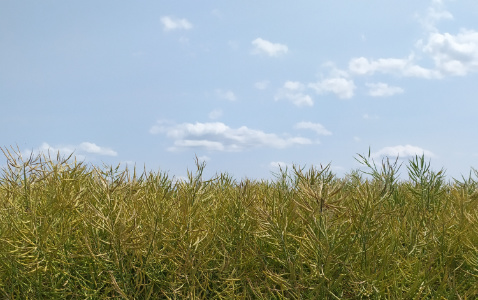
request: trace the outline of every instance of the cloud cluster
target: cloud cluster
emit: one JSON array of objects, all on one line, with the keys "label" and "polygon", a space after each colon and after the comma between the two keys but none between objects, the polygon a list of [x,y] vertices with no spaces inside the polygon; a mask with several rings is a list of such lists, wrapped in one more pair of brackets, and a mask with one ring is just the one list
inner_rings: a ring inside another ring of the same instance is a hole
[{"label": "cloud cluster", "polygon": [[[417,41],[415,45],[420,55],[416,55],[413,51],[406,57],[371,58],[363,57],[354,57],[350,59],[346,70],[334,70],[333,74],[315,83],[311,83],[307,85],[320,95],[331,93],[335,94],[338,98],[346,99],[353,98],[356,87],[352,77],[371,76],[379,74],[401,77],[428,79],[439,79],[449,76],[463,76],[478,71],[478,31],[465,29],[461,29],[458,34],[440,33],[436,26],[439,21],[453,19],[453,15],[444,8],[443,1],[433,0],[431,5],[428,9],[426,15],[417,17],[426,30],[426,38]],[[391,86],[386,83],[370,83],[365,85],[369,88],[368,95],[374,97],[388,97],[405,92],[403,88]],[[424,67],[420,65],[421,59],[427,59],[428,57],[433,61],[433,66],[429,68]],[[297,104],[297,101],[292,101]]]},{"label": "cloud cluster", "polygon": [[456,36],[448,33],[443,33],[435,32],[430,34],[426,42],[420,41],[417,43],[422,49],[426,53],[433,59],[437,71],[444,76],[448,75],[457,76],[467,75],[468,73],[478,71],[478,32],[476,31],[462,29]]},{"label": "cloud cluster", "polygon": [[[402,87],[391,85],[385,82],[374,82],[373,76],[378,75],[435,80],[450,76],[462,76],[478,71],[478,31],[462,29],[457,34],[440,32],[436,23],[445,20],[453,20],[453,15],[445,9],[442,0],[434,0],[424,16],[417,17],[425,30],[424,37],[416,42],[411,52],[400,57],[371,57],[359,56],[350,58],[344,70],[336,69],[331,63],[332,71],[326,76],[319,75],[320,80],[313,82],[286,81],[277,90],[274,100],[287,100],[299,107],[310,107],[315,104],[311,95],[313,90],[319,95],[331,94],[341,99],[353,98],[357,89],[354,79],[361,77],[366,79],[365,86],[369,97],[389,97],[406,92]],[[309,139],[301,137],[286,137],[245,127],[232,128],[221,122],[172,124],[165,122],[159,122],[150,129],[151,134],[163,133],[174,141],[170,151],[191,148],[199,148],[218,151],[240,151],[255,147],[285,148],[294,145],[305,145],[314,143]],[[274,42],[259,37],[251,41],[253,48],[251,54],[279,57],[289,53],[288,45]],[[424,154],[428,156],[434,156],[433,152],[411,145],[399,145],[392,147],[386,147],[375,153],[374,156],[396,156],[405,157]],[[161,17],[165,31],[180,29],[191,29],[192,25],[185,19]],[[331,135],[330,131],[326,130],[320,123],[300,122],[294,128],[312,130],[319,135]],[[238,99],[232,91],[216,89],[216,97],[230,101]],[[253,86],[262,91],[270,86],[269,81],[258,81]],[[222,115],[222,111],[216,110],[209,114],[210,119],[216,119]],[[374,119],[378,116],[363,115],[367,119]]]},{"label": "cloud cluster", "polygon": [[316,82],[305,84],[295,81],[286,81],[281,89],[279,89],[275,96],[275,100],[285,99],[288,100],[298,107],[309,106],[313,106],[314,102],[311,96],[307,92],[307,88],[314,90],[318,95],[328,94],[332,93],[341,99],[349,99],[353,97],[356,86],[353,81],[346,72],[336,69],[334,66],[329,76]]},{"label": "cloud cluster", "polygon": [[426,31],[427,37],[416,42],[416,49],[434,62],[433,68],[425,68],[420,65],[413,52],[407,58],[386,58],[372,59],[364,57],[352,58],[349,62],[348,69],[350,73],[358,76],[371,75],[377,73],[393,75],[404,77],[413,77],[427,79],[439,79],[448,76],[462,76],[472,72],[478,71],[478,32],[474,30],[462,29],[456,34],[446,33],[441,33],[436,26],[439,21],[449,19],[453,19],[453,15],[444,9],[442,1],[434,0],[428,9],[426,15],[418,17]]},{"label": "cloud cluster", "polygon": [[174,140],[173,146],[168,149],[171,151],[176,151],[189,148],[200,148],[212,151],[241,151],[252,148],[259,147],[284,148],[296,145],[308,145],[313,143],[310,139],[298,136],[294,137],[281,137],[272,133],[266,133],[260,130],[251,129],[245,126],[237,128],[232,128],[221,122],[195,123],[190,123],[174,124],[163,121],[159,121],[149,129],[151,134],[164,134],[168,137]]},{"label": "cloud cluster", "polygon": [[351,73],[357,75],[372,75],[379,73],[399,76],[404,77],[413,77],[427,79],[438,79],[447,76],[462,76],[472,72],[478,71],[478,32],[473,30],[468,30],[462,29],[459,33],[455,35],[449,33],[431,32],[426,40],[427,41],[419,40],[417,44],[418,49],[432,59],[434,63],[434,69],[429,69],[419,66],[412,55],[407,58],[391,58],[369,59],[362,57],[354,58],[350,60],[348,68]]},{"label": "cloud cluster", "polygon": [[428,33],[428,37],[424,40],[417,41],[417,48],[432,59],[434,63],[435,69],[441,76],[463,76],[469,73],[478,71],[478,31],[462,28],[457,34],[445,33],[440,32],[437,28],[437,22],[444,20],[453,20],[453,15],[444,8],[444,4],[442,0],[433,0],[431,5],[428,9],[426,15],[418,18]]},{"label": "cloud cluster", "polygon": [[[438,79],[448,76],[461,76],[478,71],[478,31],[462,29],[456,34],[439,32],[436,25],[443,20],[453,20],[453,15],[444,8],[444,0],[433,0],[424,15],[415,15],[425,30],[425,37],[415,42],[415,47],[409,54],[402,57],[384,57],[374,58],[362,56],[350,58],[346,70],[334,69],[329,76],[322,76],[321,80],[309,83],[304,83],[288,81],[276,92],[275,100],[286,99],[298,107],[313,106],[314,102],[306,89],[310,88],[320,95],[332,94],[341,99],[348,99],[353,98],[357,89],[354,78],[366,76],[370,77],[378,74],[412,78],[430,79]],[[285,44],[270,41],[261,37],[258,37],[251,41],[253,48],[251,54],[260,54],[272,57],[278,57],[289,53],[289,47]],[[388,97],[405,92],[403,88],[380,82],[366,84],[369,96],[376,97]],[[164,16],[160,19],[165,31],[177,30],[181,29],[187,30],[193,27],[187,19]],[[237,100],[234,92],[227,90],[215,90],[218,97],[231,101]],[[256,89],[265,89],[270,85],[268,81],[255,82]],[[429,59],[434,63],[428,67],[423,66],[422,61]]]}]

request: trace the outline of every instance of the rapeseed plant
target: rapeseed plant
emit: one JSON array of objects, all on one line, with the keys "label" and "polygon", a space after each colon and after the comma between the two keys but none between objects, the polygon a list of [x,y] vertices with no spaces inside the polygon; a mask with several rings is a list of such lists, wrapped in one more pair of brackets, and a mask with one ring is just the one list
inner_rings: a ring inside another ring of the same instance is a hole
[{"label": "rapeseed plant", "polygon": [[142,172],[110,166],[92,166],[76,161],[73,156],[52,158],[49,154],[32,155],[24,160],[19,149],[1,149],[8,161],[0,177],[0,296],[5,299],[184,299],[256,299],[478,299],[478,171],[473,170],[468,178],[446,183],[443,169],[435,173],[421,155],[408,160],[409,181],[399,180],[398,160],[384,159],[378,168],[369,155],[358,155],[358,159],[368,170],[355,171],[339,179],[327,165],[307,169],[297,166],[281,170],[272,181],[242,179],[240,183],[227,174],[218,174],[212,178],[203,178],[204,164],[196,160],[196,170],[188,173],[187,180],[176,180],[163,172]]}]

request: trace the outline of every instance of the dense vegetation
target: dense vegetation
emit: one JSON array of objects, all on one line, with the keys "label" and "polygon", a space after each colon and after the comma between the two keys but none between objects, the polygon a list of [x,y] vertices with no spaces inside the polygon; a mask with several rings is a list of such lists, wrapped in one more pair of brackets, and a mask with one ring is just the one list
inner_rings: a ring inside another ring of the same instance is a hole
[{"label": "dense vegetation", "polygon": [[[197,162],[197,171],[188,173],[188,180],[176,180],[161,172],[142,172],[106,166],[88,166],[70,157],[31,156],[23,160],[19,151],[2,149],[8,160],[0,177],[0,298],[5,299],[102,299],[113,298],[136,299],[180,299],[184,298],[217,299],[242,298],[344,299],[478,299],[478,171],[473,170],[469,177],[446,182],[443,170],[435,173],[423,157],[415,157],[404,167],[385,159],[377,166],[369,156],[358,155],[357,159],[367,167],[367,172],[353,171],[343,178],[336,177],[327,166],[281,170],[273,181],[236,180],[224,173],[207,180],[202,178],[204,164]],[[398,170],[408,172],[409,178],[406,182],[398,179]]]}]

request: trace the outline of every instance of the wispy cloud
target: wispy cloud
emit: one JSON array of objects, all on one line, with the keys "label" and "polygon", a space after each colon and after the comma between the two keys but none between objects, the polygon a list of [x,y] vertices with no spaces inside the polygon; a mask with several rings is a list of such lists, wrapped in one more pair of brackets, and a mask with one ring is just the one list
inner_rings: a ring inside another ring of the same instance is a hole
[{"label": "wispy cloud", "polygon": [[255,88],[260,90],[264,90],[268,88],[270,82],[267,80],[262,80],[264,81],[259,81],[254,83],[254,86]]},{"label": "wispy cloud", "polygon": [[204,155],[203,156],[199,156],[198,159],[199,162],[206,162],[211,160],[212,159],[208,156]]},{"label": "wispy cloud", "polygon": [[233,50],[238,50],[240,46],[240,42],[236,40],[229,40],[227,43],[228,47]]},{"label": "wispy cloud", "polygon": [[81,143],[77,145],[60,145],[52,146],[45,142],[44,141],[37,149],[24,151],[23,155],[30,155],[30,153],[37,154],[54,155],[58,153],[63,156],[68,156],[73,153],[75,157],[79,160],[84,160],[88,154],[91,154],[105,156],[116,156],[119,154],[109,147],[105,147],[99,146],[94,143],[86,142]]},{"label": "wispy cloud", "polygon": [[235,101],[237,98],[233,91],[229,91],[231,90],[226,90],[216,89],[215,92],[217,96],[221,99],[231,101]]},{"label": "wispy cloud", "polygon": [[222,117],[223,113],[224,112],[220,109],[215,109],[209,113],[208,116],[211,119],[217,119],[221,117]]},{"label": "wispy cloud", "polygon": [[280,56],[285,54],[289,51],[287,45],[282,44],[278,43],[273,43],[269,41],[265,40],[261,38],[257,38],[251,42],[254,47],[252,54],[265,54],[269,56],[274,57]]},{"label": "wispy cloud", "polygon": [[295,105],[299,107],[306,106],[313,106],[314,102],[310,95],[304,93],[305,89],[305,85],[299,82],[291,81],[286,81],[283,86],[283,87],[279,89],[275,97],[275,100],[285,99],[291,101]]},{"label": "wispy cloud", "polygon": [[374,153],[373,152],[372,157],[376,158],[381,157],[397,157],[397,156],[401,158],[412,157],[419,155],[419,156],[424,155],[428,157],[435,157],[436,155],[432,152],[428,150],[416,146],[408,145],[398,145],[396,146],[385,147]]},{"label": "wispy cloud", "polygon": [[406,58],[392,58],[368,59],[364,57],[352,58],[349,62],[349,71],[354,74],[359,75],[372,75],[376,73],[388,74],[406,77],[415,77],[428,79],[441,77],[440,73],[434,70],[427,69],[415,64],[413,56]]},{"label": "wispy cloud", "polygon": [[105,147],[101,147],[93,143],[87,142],[82,142],[78,147],[79,150],[87,153],[91,153],[100,155],[113,156],[117,156],[117,152],[113,150],[110,148]]},{"label": "wispy cloud", "polygon": [[281,137],[272,133],[266,133],[260,130],[251,129],[245,126],[237,128],[232,128],[221,122],[172,124],[167,122],[160,121],[155,125],[150,128],[150,134],[164,134],[169,138],[174,140],[174,145],[168,149],[171,151],[176,151],[189,148],[200,148],[213,151],[241,151],[247,149],[258,147],[285,148],[295,145],[306,145],[314,143],[310,140],[302,137]]},{"label": "wispy cloud", "polygon": [[286,168],[291,169],[293,166],[293,164],[285,163],[287,162],[277,161],[273,161],[269,163],[269,167],[275,169],[280,169],[285,170]]},{"label": "wispy cloud", "polygon": [[452,20],[454,17],[450,12],[445,9],[443,1],[439,0],[432,0],[430,5],[424,15],[416,15],[417,20],[420,22],[426,31],[437,31],[436,27],[437,23],[443,20]]},{"label": "wispy cloud", "polygon": [[380,83],[368,83],[365,85],[369,88],[369,92],[368,94],[373,97],[387,97],[403,93],[404,91],[402,88],[388,85],[389,84],[378,82]]},{"label": "wispy cloud", "polygon": [[[75,146],[69,145],[58,145],[54,147],[45,142],[43,142],[37,149],[33,150],[34,155],[35,154],[48,154],[55,155],[59,153],[60,155],[64,156],[68,156],[73,153],[77,150]],[[74,153],[76,154],[75,156],[80,160],[84,160],[85,156],[78,153]],[[27,151],[26,152],[30,153],[33,151]]]},{"label": "wispy cloud", "polygon": [[308,129],[314,131],[319,135],[331,135],[333,134],[329,131],[322,125],[318,123],[308,122],[303,122],[305,121],[297,123],[294,127],[297,129]]},{"label": "wispy cloud", "polygon": [[218,9],[216,8],[212,10],[211,13],[211,14],[217,18],[222,19],[224,17],[223,13]]},{"label": "wispy cloud", "polygon": [[362,118],[368,120],[374,119],[378,119],[380,118],[376,115],[370,115],[367,113],[366,113],[362,115]]},{"label": "wispy cloud", "polygon": [[164,16],[160,18],[160,20],[163,26],[163,30],[166,31],[178,30],[180,29],[187,30],[192,29],[193,25],[186,19],[182,19],[169,16]]}]

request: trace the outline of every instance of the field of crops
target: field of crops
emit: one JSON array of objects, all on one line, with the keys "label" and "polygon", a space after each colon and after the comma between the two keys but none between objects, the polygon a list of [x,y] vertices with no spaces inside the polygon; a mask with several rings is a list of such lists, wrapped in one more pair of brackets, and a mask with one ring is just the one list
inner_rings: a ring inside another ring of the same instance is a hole
[{"label": "field of crops", "polygon": [[[165,173],[123,169],[119,167],[86,165],[70,157],[33,156],[21,158],[18,150],[1,149],[8,161],[0,176],[0,298],[5,299],[236,299],[478,299],[478,171],[473,170],[468,178],[446,182],[444,171],[434,172],[424,157],[417,156],[400,166],[396,160],[374,163],[368,155],[357,155],[367,174],[355,170],[342,178],[335,177],[328,166],[281,170],[273,181],[237,180],[226,174],[218,174],[212,178],[203,178],[204,164],[197,162],[197,169],[188,173],[188,180],[175,180]],[[409,176],[407,181],[398,180],[398,171]]]}]

